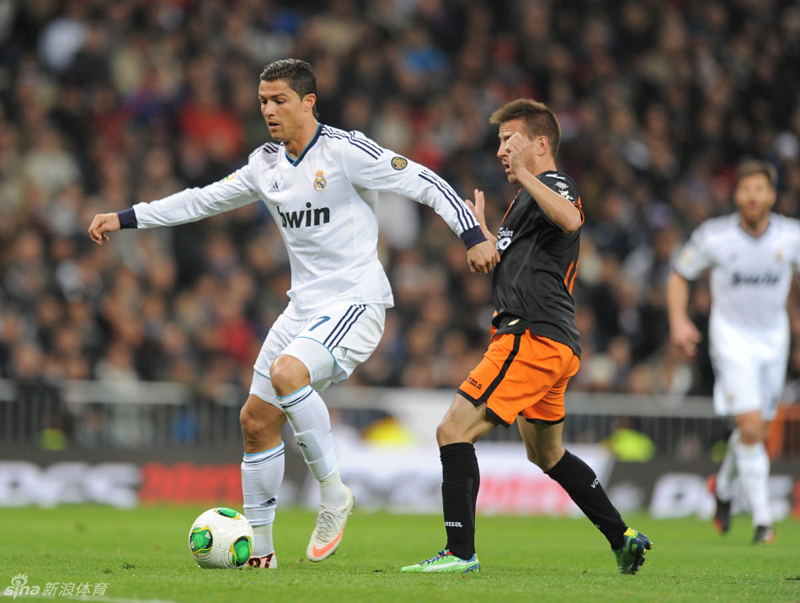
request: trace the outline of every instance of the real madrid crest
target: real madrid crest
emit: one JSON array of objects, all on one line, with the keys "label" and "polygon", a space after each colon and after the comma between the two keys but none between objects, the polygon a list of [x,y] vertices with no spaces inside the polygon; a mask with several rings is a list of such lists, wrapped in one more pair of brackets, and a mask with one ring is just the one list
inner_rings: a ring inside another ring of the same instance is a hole
[{"label": "real madrid crest", "polygon": [[400,156],[395,156],[391,161],[391,166],[396,170],[403,170],[408,164],[408,160]]},{"label": "real madrid crest", "polygon": [[325,189],[327,182],[323,175],[323,171],[321,170],[316,172],[315,176],[316,176],[313,184],[316,191],[321,191]]}]

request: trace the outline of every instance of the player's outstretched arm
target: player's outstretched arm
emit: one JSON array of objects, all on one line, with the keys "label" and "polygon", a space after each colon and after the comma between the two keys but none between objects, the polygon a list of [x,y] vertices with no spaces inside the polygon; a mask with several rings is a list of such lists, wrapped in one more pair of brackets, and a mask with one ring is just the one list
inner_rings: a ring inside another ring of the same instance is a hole
[{"label": "player's outstretched arm", "polygon": [[92,240],[99,245],[102,245],[104,241],[108,241],[110,237],[105,233],[115,232],[121,229],[119,217],[116,213],[108,213],[104,214],[96,214],[88,230],[88,232]]}]

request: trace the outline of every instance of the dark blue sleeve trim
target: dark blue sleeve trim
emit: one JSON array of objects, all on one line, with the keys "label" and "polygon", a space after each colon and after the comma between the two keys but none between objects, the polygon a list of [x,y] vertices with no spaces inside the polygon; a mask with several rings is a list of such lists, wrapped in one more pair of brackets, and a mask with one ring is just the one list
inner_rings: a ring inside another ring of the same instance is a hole
[{"label": "dark blue sleeve trim", "polygon": [[130,229],[137,228],[138,225],[134,209],[130,208],[131,209],[124,210],[117,213],[120,221],[120,225],[121,229]]},{"label": "dark blue sleeve trim", "polygon": [[481,227],[477,225],[465,231],[460,235],[462,240],[468,249],[482,242],[487,240],[481,229]]}]

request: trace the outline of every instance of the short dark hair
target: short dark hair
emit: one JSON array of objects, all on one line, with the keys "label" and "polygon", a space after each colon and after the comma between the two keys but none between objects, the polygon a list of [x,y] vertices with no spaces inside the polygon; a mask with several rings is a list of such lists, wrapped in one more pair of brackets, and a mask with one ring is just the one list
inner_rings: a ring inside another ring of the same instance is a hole
[{"label": "short dark hair", "polygon": [[[297,59],[283,59],[272,62],[265,67],[260,76],[260,80],[269,82],[279,80],[286,80],[290,89],[296,92],[301,99],[310,94],[317,94],[316,77],[309,62]],[[319,114],[315,104],[313,108],[314,117],[318,118]]]},{"label": "short dark hair", "polygon": [[524,132],[532,137],[545,136],[549,140],[552,156],[556,158],[561,140],[561,128],[555,113],[543,103],[528,99],[516,99],[496,110],[490,117],[490,124],[501,124],[516,119],[522,119]]},{"label": "short dark hair", "polygon": [[755,174],[762,174],[766,176],[771,187],[775,189],[777,185],[777,170],[773,165],[765,161],[749,158],[740,162],[737,168],[736,177],[736,186],[745,177]]}]

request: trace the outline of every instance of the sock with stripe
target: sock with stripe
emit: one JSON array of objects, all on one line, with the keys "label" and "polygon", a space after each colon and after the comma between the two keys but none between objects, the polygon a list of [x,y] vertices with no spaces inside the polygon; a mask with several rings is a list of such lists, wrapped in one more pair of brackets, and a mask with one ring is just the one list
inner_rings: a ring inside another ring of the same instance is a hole
[{"label": "sock with stripe", "polygon": [[480,473],[474,446],[470,443],[455,443],[439,447],[443,473],[442,492],[444,519],[447,536],[446,549],[458,557],[469,560],[475,553],[474,543],[476,503],[480,482]]},{"label": "sock with stripe", "polygon": [[326,507],[337,508],[344,506],[347,502],[347,492],[338,477],[338,469],[331,431],[331,425],[328,409],[321,397],[309,384],[288,396],[277,398],[288,420],[306,463],[317,481],[321,483],[320,494],[321,504]]},{"label": "sock with stripe", "polygon": [[243,501],[243,507],[245,516],[254,529],[255,538],[253,550],[253,556],[263,556],[273,552],[274,548],[272,535],[272,526],[274,522],[278,496],[278,491],[284,477],[285,463],[284,445],[282,441],[277,447],[266,451],[250,454],[244,454],[241,466]]},{"label": "sock with stripe", "polygon": [[589,520],[602,532],[609,542],[612,549],[620,549],[624,544],[623,535],[627,528],[618,511],[611,502],[599,481],[594,471],[578,457],[565,450],[563,457],[546,474],[560,484]]}]

